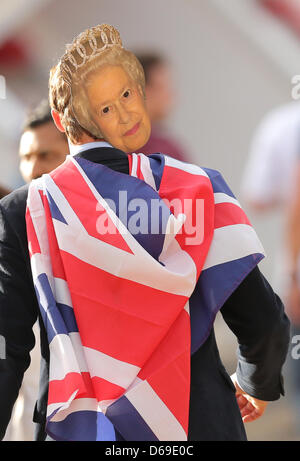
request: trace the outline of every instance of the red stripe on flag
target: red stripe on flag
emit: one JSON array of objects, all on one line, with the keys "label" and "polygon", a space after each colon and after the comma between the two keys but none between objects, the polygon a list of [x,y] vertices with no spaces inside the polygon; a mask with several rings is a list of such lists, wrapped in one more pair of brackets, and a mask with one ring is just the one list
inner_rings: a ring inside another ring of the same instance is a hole
[{"label": "red stripe on flag", "polygon": [[[186,297],[168,293],[125,279],[115,276],[90,265],[68,253],[61,251],[77,323],[80,332],[83,345],[100,351],[121,360],[141,367],[145,358],[150,355],[153,349],[162,338],[185,304],[187,299]],[[83,272],[85,276],[84,282],[82,278]]]},{"label": "red stripe on flag", "polygon": [[60,255],[60,251],[58,245],[52,219],[49,205],[48,200],[46,196],[44,196],[43,199],[44,206],[46,218],[47,230],[49,246],[49,251],[50,253],[53,276],[59,278],[66,280],[65,272]]},{"label": "red stripe on flag", "polygon": [[212,187],[210,179],[207,176],[190,173],[187,171],[165,165],[160,188],[159,191],[160,195],[167,195],[171,194],[176,196],[176,191],[178,191],[177,194],[182,189],[193,191],[201,189],[205,184],[212,193]]},{"label": "red stripe on flag", "polygon": [[128,154],[128,158],[129,170],[129,174],[131,174],[132,168],[132,154]]},{"label": "red stripe on flag", "polygon": [[53,403],[62,402],[66,402],[76,390],[78,391],[76,395],[79,396],[94,397],[94,394],[91,383],[89,373],[81,373],[71,372],[66,375],[63,380],[52,380],[49,382],[48,405]]},{"label": "red stripe on flag", "polygon": [[[52,178],[63,194],[74,211],[76,210],[76,214],[87,231],[89,235],[132,254],[132,252],[123,237],[118,230],[105,210],[97,200],[86,182],[73,163],[70,161],[62,168],[58,168],[51,174]],[[76,182],[76,187],[73,186]]]},{"label": "red stripe on flag", "polygon": [[43,204],[44,202],[44,195],[43,190],[39,189],[38,191],[41,199],[42,201]]},{"label": "red stripe on flag", "polygon": [[231,225],[238,224],[247,224],[251,226],[251,224],[246,215],[244,211],[238,206],[234,204],[230,203],[220,203],[215,205],[215,228],[218,228]]},{"label": "red stripe on flag", "polygon": [[145,181],[142,171],[141,166],[141,156],[139,155],[137,155],[137,170],[136,174],[138,178]]},{"label": "red stripe on flag", "polygon": [[[172,327],[164,339],[140,372],[138,377],[147,381],[157,394],[170,410],[184,428],[186,432],[188,431],[189,409],[189,392],[190,388],[189,384],[190,376],[190,318],[187,312],[183,311],[174,323]],[[176,375],[176,379],[169,378]]]},{"label": "red stripe on flag", "polygon": [[[214,197],[211,182],[207,176],[195,175],[179,169],[165,166],[159,191],[159,194],[164,201],[168,205],[175,203],[174,209],[171,205],[171,212],[176,216],[181,212],[185,212],[186,216],[186,220],[181,231],[177,234],[176,239],[180,245],[193,259],[197,268],[197,276],[199,276],[203,266],[213,237],[214,225]],[[176,204],[179,198],[182,204],[182,210]]]},{"label": "red stripe on flag", "polygon": [[75,399],[80,398],[96,398],[98,401],[115,399],[121,396],[124,392],[123,388],[98,377],[93,377],[91,378],[88,372],[79,373],[73,372],[66,375],[64,379],[60,380],[53,380],[49,382],[49,391],[48,404],[63,402],[66,402],[77,389],[78,389]]},{"label": "red stripe on flag", "polygon": [[30,257],[35,254],[37,253],[41,253],[41,249],[39,243],[35,230],[30,213],[29,209],[27,207],[26,212],[26,217],[27,233],[29,245],[29,249]]},{"label": "red stripe on flag", "polygon": [[93,387],[98,401],[105,400],[109,400],[116,399],[120,397],[124,394],[125,389],[124,388],[119,386],[104,379],[97,377],[93,377],[91,378]]}]

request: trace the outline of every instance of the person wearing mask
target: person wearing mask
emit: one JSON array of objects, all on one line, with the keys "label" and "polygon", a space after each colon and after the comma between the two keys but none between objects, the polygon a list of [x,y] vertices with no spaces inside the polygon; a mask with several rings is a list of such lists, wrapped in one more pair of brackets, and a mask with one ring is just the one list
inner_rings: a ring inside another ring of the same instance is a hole
[{"label": "person wearing mask", "polygon": [[[39,316],[41,331],[41,371],[40,392],[33,416],[37,424],[36,440],[147,440],[246,440],[243,422],[249,422],[261,417],[269,401],[276,400],[284,393],[281,371],[289,341],[289,323],[280,300],[257,267],[263,256],[263,248],[247,218],[219,172],[183,162],[162,154],[134,154],[149,140],[151,125],[145,100],[145,81],[142,67],[134,55],[123,47],[119,32],[112,26],[103,24],[81,32],[50,73],[49,98],[55,125],[68,136],[70,154],[64,163],[49,174],[32,182],[29,187],[17,190],[0,202],[0,334],[6,341],[6,359],[0,363],[0,436],[4,433],[34,342],[32,327]],[[238,339],[239,347],[236,374],[230,379],[220,360],[213,329],[214,317],[219,310]]]}]

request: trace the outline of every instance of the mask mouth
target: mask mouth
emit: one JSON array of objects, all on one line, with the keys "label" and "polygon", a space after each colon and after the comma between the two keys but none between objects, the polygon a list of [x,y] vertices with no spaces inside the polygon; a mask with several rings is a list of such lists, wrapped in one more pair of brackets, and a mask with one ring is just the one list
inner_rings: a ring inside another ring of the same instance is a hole
[{"label": "mask mouth", "polygon": [[125,133],[124,136],[129,137],[135,134],[136,134],[140,127],[141,122],[139,120],[139,122],[135,124],[132,128]]}]

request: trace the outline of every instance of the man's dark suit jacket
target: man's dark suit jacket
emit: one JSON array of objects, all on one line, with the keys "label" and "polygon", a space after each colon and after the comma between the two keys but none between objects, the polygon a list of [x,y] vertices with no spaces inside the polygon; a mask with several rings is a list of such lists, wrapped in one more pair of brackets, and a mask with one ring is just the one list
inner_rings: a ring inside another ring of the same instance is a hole
[{"label": "man's dark suit jacket", "polygon": [[[39,395],[34,412],[33,419],[36,423],[36,440],[45,440],[45,422],[47,402],[49,359],[49,349],[46,333],[40,315],[32,280],[26,233],[25,212],[28,186],[23,186],[0,201],[0,333],[6,340],[6,359],[0,359],[0,440],[4,436],[18,392],[22,382],[24,372],[30,364],[29,352],[34,347],[34,336],[32,327],[39,316],[41,335],[41,366]],[[280,300],[259,270],[255,268],[244,280],[223,306],[221,310],[224,320],[236,336],[239,344],[237,374],[240,386],[251,395],[262,400],[277,400],[283,392],[281,369],[287,354],[289,339],[289,323]],[[235,389],[220,359],[213,329],[207,340],[191,357],[191,385],[189,431],[189,440],[246,440],[245,432],[235,396]],[[101,163],[118,171],[128,172],[127,156],[123,152],[110,148],[97,148],[83,152],[79,155],[97,163]]]}]

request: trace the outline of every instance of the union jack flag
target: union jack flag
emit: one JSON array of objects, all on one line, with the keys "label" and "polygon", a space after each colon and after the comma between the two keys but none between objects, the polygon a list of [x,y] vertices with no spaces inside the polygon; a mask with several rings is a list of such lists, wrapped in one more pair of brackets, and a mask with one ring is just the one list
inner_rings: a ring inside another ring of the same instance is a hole
[{"label": "union jack flag", "polygon": [[[161,154],[129,154],[129,176],[80,157],[68,157],[64,164],[52,172],[32,182],[29,189],[26,216],[28,240],[34,284],[49,343],[50,355],[49,390],[46,431],[54,440],[116,440],[116,429],[125,440],[138,441],[187,441],[189,415],[190,357],[207,338],[217,312],[237,286],[264,256],[262,245],[240,205],[218,172],[175,160]],[[143,215],[136,211],[144,204],[148,205]],[[126,194],[126,201],[120,200],[120,191]],[[153,212],[153,204],[158,205],[159,214]],[[132,223],[138,231],[132,232]],[[144,228],[139,224],[144,219]]]}]

